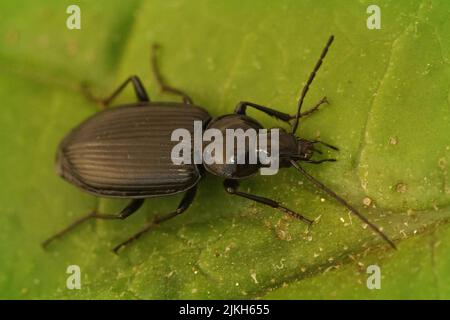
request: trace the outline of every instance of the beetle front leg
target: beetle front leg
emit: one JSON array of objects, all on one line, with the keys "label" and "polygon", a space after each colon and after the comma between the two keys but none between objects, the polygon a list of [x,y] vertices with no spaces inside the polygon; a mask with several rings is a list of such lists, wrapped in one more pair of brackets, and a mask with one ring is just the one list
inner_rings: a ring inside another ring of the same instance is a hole
[{"label": "beetle front leg", "polygon": [[313,221],[305,217],[300,214],[289,209],[283,206],[278,202],[271,199],[251,194],[239,191],[238,190],[239,182],[235,180],[228,179],[224,181],[224,185],[225,189],[229,194],[238,196],[269,206],[282,212],[294,218],[298,219],[307,223],[310,225],[314,222]]},{"label": "beetle front leg", "polygon": [[86,85],[82,85],[82,90],[85,96],[90,100],[100,105],[102,110],[109,106],[112,102],[123,90],[128,84],[132,83],[138,101],[142,102],[146,102],[150,101],[145,89],[139,77],[135,76],[131,76],[120,85],[109,97],[101,99],[94,97]]},{"label": "beetle front leg", "polygon": [[327,159],[313,160],[302,160],[302,162],[304,162],[314,164],[320,164],[326,162],[335,162],[338,160],[334,158],[325,158]]},{"label": "beetle front leg", "polygon": [[141,207],[145,200],[143,199],[134,199],[123,209],[121,211],[118,215],[110,214],[100,214],[95,210],[84,216],[75,221],[65,228],[57,233],[50,237],[42,243],[43,248],[46,248],[50,243],[56,239],[61,237],[83,223],[93,218],[98,219],[124,219],[137,211]]},{"label": "beetle front leg", "polygon": [[[251,107],[267,114],[285,122],[290,123],[291,120],[295,119],[296,115],[291,115],[265,106],[250,102],[246,101],[242,101],[237,105],[235,109],[235,113],[238,114],[246,115],[246,111],[247,107]],[[328,103],[327,97],[323,97],[316,105],[304,112],[300,114],[300,117],[304,117],[309,115],[318,110],[321,104]]]},{"label": "beetle front leg", "polygon": [[241,101],[243,102],[238,103],[235,109],[235,113],[237,114],[246,115],[246,111],[247,107],[252,107],[255,109],[265,113],[270,116],[272,116],[278,119],[283,121],[288,122],[292,119],[292,116],[286,113],[281,112],[274,109],[270,108],[254,103],[246,101]]},{"label": "beetle front leg", "polygon": [[124,241],[113,248],[113,252],[116,253],[123,247],[133,242],[139,238],[144,234],[148,232],[161,223],[168,220],[173,218],[181,214],[187,210],[192,203],[195,197],[197,189],[197,185],[187,191],[180,202],[176,210],[167,214],[160,216],[155,217],[151,222],[146,225],[139,231]]}]

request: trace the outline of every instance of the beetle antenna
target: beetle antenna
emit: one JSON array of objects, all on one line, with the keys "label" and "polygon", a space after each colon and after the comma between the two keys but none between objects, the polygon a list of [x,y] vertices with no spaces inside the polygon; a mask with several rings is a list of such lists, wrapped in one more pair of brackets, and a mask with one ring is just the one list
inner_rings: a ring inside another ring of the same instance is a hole
[{"label": "beetle antenna", "polygon": [[309,87],[313,81],[328,51],[328,50],[334,39],[334,35],[331,35],[326,44],[326,45],[323,50],[318,61],[317,61],[315,66],[306,83],[303,88],[298,104],[298,108],[294,123],[292,127],[292,132],[294,135],[296,131],[299,123],[299,119],[301,114],[301,110],[304,99],[309,89]]},{"label": "beetle antenna", "polygon": [[392,240],[385,234],[380,230],[380,228],[368,220],[368,219],[341,197],[314,177],[308,173],[298,164],[294,160],[290,160],[291,163],[297,170],[317,187],[325,192],[330,196],[336,200],[348,209],[361,220],[365,223],[382,238],[393,248],[396,249],[396,246]]}]

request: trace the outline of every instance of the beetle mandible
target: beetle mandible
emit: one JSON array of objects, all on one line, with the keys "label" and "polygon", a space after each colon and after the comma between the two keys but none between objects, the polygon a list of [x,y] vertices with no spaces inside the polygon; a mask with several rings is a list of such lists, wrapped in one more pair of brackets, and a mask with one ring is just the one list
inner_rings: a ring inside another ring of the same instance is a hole
[{"label": "beetle mandible", "polygon": [[[158,224],[175,217],[186,211],[195,198],[198,182],[205,171],[224,178],[224,187],[227,193],[235,196],[242,197],[273,208],[309,224],[313,221],[273,200],[268,198],[244,192],[239,190],[239,180],[252,176],[262,165],[228,163],[222,164],[174,164],[170,158],[170,152],[175,143],[170,138],[172,130],[182,127],[192,132],[194,121],[202,121],[204,129],[215,128],[224,133],[227,128],[252,128],[257,130],[263,127],[254,119],[246,115],[247,108],[253,108],[290,125],[290,133],[280,128],[280,167],[293,167],[314,185],[344,206],[365,223],[391,246],[395,248],[394,242],[375,225],[344,199],[307,172],[298,162],[317,164],[335,159],[312,160],[313,155],[321,152],[314,147],[318,143],[337,151],[336,147],[318,140],[309,140],[297,137],[296,133],[301,118],[318,110],[319,106],[328,101],[325,97],[309,110],[302,112],[302,106],[306,95],[334,39],[331,35],[301,92],[296,114],[292,115],[252,102],[244,101],[238,103],[233,114],[228,114],[212,119],[208,112],[193,103],[192,99],[184,92],[166,84],[159,70],[155,52],[158,46],[153,46],[152,66],[155,77],[162,91],[180,96],[184,102],[154,102],[150,100],[138,76],[131,76],[123,83],[106,99],[96,99],[86,90],[88,97],[104,106],[104,110],[91,117],[75,128],[63,139],[58,148],[56,162],[57,171],[61,177],[83,190],[96,196],[131,199],[130,203],[118,214],[104,214],[93,211],[74,222],[66,228],[49,238],[43,243],[44,247],[78,225],[90,219],[125,219],[138,210],[147,198],[184,193],[178,207],[170,213],[155,218],[138,232],[112,249],[116,251],[135,240]],[[138,102],[106,109],[124,88],[129,84],[133,86]]]}]

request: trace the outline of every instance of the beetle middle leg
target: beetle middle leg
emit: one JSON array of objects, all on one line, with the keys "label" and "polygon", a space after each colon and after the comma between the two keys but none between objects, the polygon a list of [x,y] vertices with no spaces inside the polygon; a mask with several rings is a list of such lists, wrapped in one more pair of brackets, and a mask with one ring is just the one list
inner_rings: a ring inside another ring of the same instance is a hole
[{"label": "beetle middle leg", "polygon": [[239,196],[271,207],[275,209],[279,210],[288,215],[294,218],[298,219],[307,223],[310,225],[314,222],[313,221],[305,217],[300,214],[289,209],[283,206],[278,202],[271,199],[251,194],[240,191],[238,189],[239,184],[237,180],[226,179],[224,182],[225,189],[229,194]]},{"label": "beetle middle leg", "polygon": [[158,44],[154,43],[152,46],[152,59],[151,57],[152,65],[152,69],[156,79],[162,91],[180,96],[185,104],[193,104],[193,101],[186,93],[179,89],[167,85],[159,69],[158,64],[157,57],[157,53],[156,53],[159,48]]},{"label": "beetle middle leg", "polygon": [[41,244],[45,248],[53,241],[63,236],[72,230],[79,225],[93,218],[98,219],[124,219],[137,211],[141,207],[144,202],[144,199],[133,199],[118,215],[112,214],[100,214],[95,210],[80,218],[62,230],[50,237]]},{"label": "beetle middle leg", "polygon": [[109,106],[112,102],[123,90],[128,84],[132,83],[138,101],[142,102],[146,102],[150,101],[145,89],[139,77],[134,75],[127,79],[109,96],[105,98],[98,98],[93,96],[89,89],[85,86],[82,87],[83,92],[88,99],[92,101],[101,105],[103,109]]},{"label": "beetle middle leg", "polygon": [[192,203],[195,197],[197,189],[197,186],[190,189],[185,193],[178,206],[176,210],[167,214],[160,216],[155,217],[155,218],[136,233],[130,237],[113,248],[113,252],[117,253],[121,248],[133,242],[142,236],[142,235],[151,230],[156,226],[163,222],[173,218],[181,214],[187,210]]}]

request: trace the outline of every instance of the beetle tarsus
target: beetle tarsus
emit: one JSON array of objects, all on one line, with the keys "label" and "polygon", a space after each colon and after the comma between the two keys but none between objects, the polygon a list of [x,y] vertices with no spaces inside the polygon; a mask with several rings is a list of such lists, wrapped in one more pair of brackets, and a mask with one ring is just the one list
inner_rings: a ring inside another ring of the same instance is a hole
[{"label": "beetle tarsus", "polygon": [[128,217],[132,214],[136,212],[142,205],[146,199],[134,199],[118,214],[101,214],[94,210],[87,214],[88,215],[83,216],[72,223],[65,228],[50,237],[42,243],[42,247],[45,249],[50,243],[66,234],[71,231],[76,227],[89,220],[93,218],[97,219],[110,220],[115,220],[117,219],[122,220]]},{"label": "beetle tarsus", "polygon": [[42,245],[43,249],[46,249],[50,243],[51,243],[55,240],[63,236],[74,229],[74,228],[88,220],[94,217],[96,213],[96,211],[92,211],[86,215],[81,217],[63,229],[48,238],[44,241],[43,241],[41,245]]},{"label": "beetle tarsus", "polygon": [[139,231],[124,241],[115,246],[112,250],[115,254],[118,254],[119,250],[123,247],[124,247],[138,239],[144,234],[149,231],[154,227],[157,225],[153,220],[152,222],[148,224],[143,228]]},{"label": "beetle tarsus", "polygon": [[193,104],[193,100],[183,91],[179,89],[169,86],[165,81],[160,71],[157,56],[157,52],[160,48],[160,45],[157,43],[153,43],[152,46],[152,53],[151,60],[152,70],[155,77],[162,92],[170,93],[176,95],[180,96],[185,104]]},{"label": "beetle tarsus", "polygon": [[100,99],[95,97],[92,92],[89,85],[87,83],[83,82],[80,86],[80,89],[84,97],[89,101],[96,104],[100,111],[102,111],[106,109],[107,107],[107,105],[104,100]]}]

